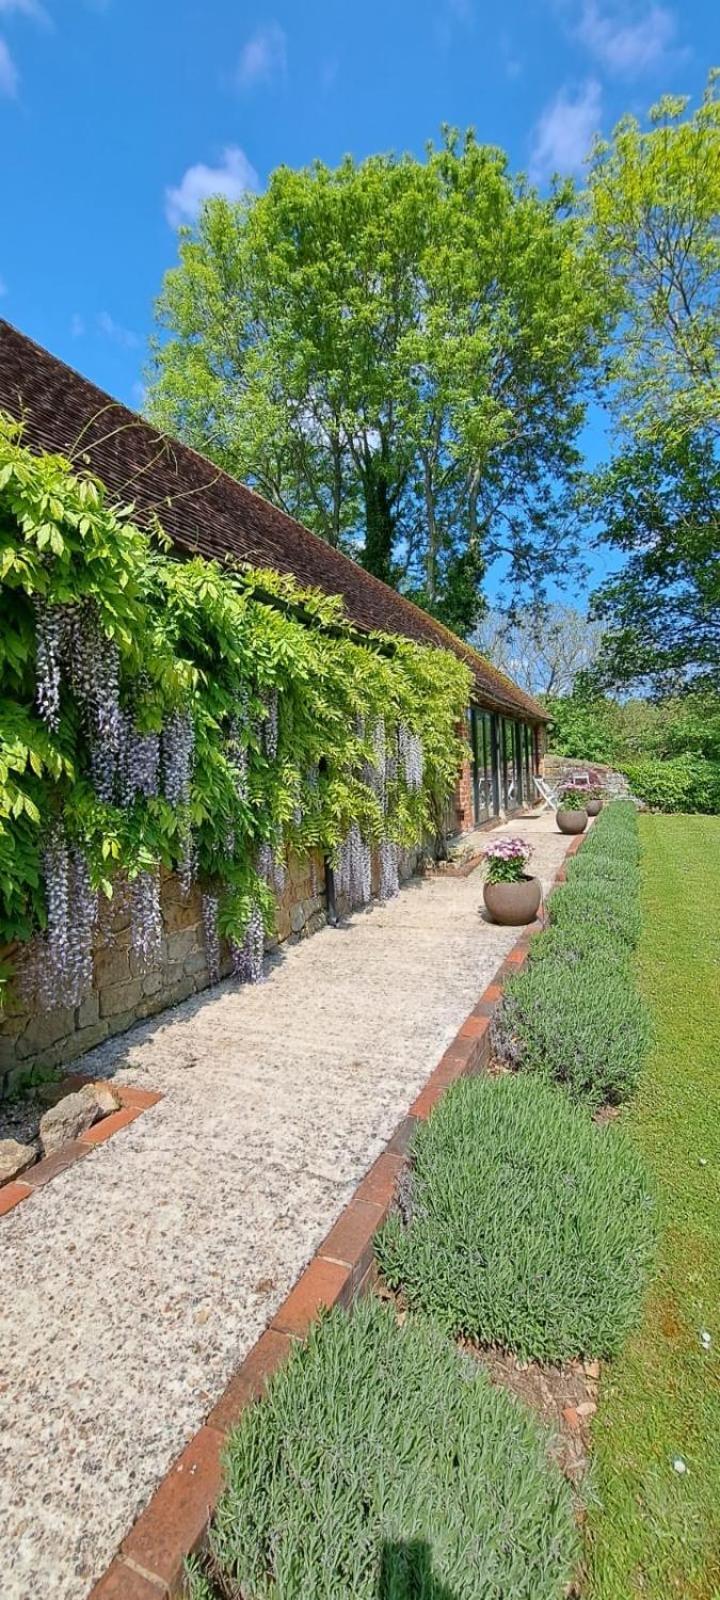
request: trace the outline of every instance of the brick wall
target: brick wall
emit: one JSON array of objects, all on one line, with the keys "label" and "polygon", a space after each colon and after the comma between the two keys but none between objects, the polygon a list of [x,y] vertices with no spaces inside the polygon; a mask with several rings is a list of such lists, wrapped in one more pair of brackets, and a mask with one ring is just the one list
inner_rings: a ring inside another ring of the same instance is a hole
[{"label": "brick wall", "polygon": [[[106,920],[94,954],[94,983],[92,992],[80,1007],[39,1012],[22,999],[15,985],[10,984],[0,1024],[0,1098],[19,1084],[70,1062],[105,1039],[128,1029],[133,1023],[156,1014],[207,987],[210,981],[205,951],[200,890],[196,886],[184,901],[176,875],[164,872],[161,881],[161,905],[163,921],[162,955],[158,966],[143,972],[131,947],[129,912],[119,906]],[[306,937],[324,925],[327,917],[324,861],[320,852],[313,852],[307,857],[290,856],[284,892],[278,903],[276,937],[267,942],[270,949],[292,937]],[[404,851],[399,864],[401,880],[411,875],[417,863],[417,852]],[[0,958],[12,961],[19,947],[0,948]],[[379,892],[378,861],[373,862],[373,893]],[[225,953],[222,976],[230,971],[229,956]],[[340,898],[337,909],[342,915],[348,908]]]}]

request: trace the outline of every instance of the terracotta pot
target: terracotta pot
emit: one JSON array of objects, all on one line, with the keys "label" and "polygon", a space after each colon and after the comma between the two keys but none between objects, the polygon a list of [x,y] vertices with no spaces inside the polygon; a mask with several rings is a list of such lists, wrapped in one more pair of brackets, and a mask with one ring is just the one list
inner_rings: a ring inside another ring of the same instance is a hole
[{"label": "terracotta pot", "polygon": [[563,834],[574,835],[582,833],[586,828],[588,820],[588,813],[584,808],[577,810],[569,810],[557,809],[556,814],[556,820],[558,828]]},{"label": "terracotta pot", "polygon": [[589,799],[586,803],[585,809],[589,817],[597,816],[603,808],[603,801],[601,797],[596,799]]},{"label": "terracotta pot", "polygon": [[538,878],[524,875],[521,879],[514,882],[485,883],[483,893],[486,908],[493,922],[505,926],[519,926],[528,924],[535,919],[541,902],[541,884]]}]

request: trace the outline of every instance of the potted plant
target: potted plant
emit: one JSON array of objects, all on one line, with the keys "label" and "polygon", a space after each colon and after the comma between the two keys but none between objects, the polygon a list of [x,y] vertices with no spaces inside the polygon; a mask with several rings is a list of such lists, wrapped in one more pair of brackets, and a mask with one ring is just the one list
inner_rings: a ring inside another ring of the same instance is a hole
[{"label": "potted plant", "polygon": [[586,803],[585,808],[589,817],[597,816],[603,808],[603,796],[601,787],[596,785],[592,785],[585,791],[586,795]]},{"label": "potted plant", "polygon": [[533,921],[539,909],[542,893],[540,880],[528,874],[525,870],[532,853],[532,846],[520,837],[498,837],[486,846],[483,852],[486,868],[486,877],[484,885],[484,902],[490,918],[496,923],[506,926],[525,925]]},{"label": "potted plant", "polygon": [[565,834],[579,834],[585,830],[588,820],[588,814],[586,807],[588,792],[587,788],[573,785],[566,785],[561,791],[556,812],[556,820],[559,830]]}]

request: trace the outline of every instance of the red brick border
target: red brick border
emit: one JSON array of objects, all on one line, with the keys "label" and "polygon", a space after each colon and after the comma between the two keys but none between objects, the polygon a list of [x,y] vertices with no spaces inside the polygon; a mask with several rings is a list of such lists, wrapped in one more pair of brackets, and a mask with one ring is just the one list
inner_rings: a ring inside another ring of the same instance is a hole
[{"label": "red brick border", "polygon": [[[74,1139],[26,1170],[21,1177],[0,1187],[0,1217],[7,1214],[60,1173],[86,1157],[95,1146],[105,1142],[115,1134],[138,1118],[145,1110],[159,1102],[163,1097],[161,1093],[115,1084],[112,1089],[120,1101],[119,1109],[106,1115]],[[77,1074],[66,1080],[69,1093],[93,1081]]]},{"label": "red brick border", "polygon": [[[245,1408],[261,1395],[268,1379],[286,1361],[295,1341],[304,1337],[322,1308],[350,1304],[370,1287],[374,1274],[373,1240],[390,1211],[409,1144],[419,1121],[425,1120],[451,1083],[462,1076],[482,1072],[490,1062],[490,1022],[502,998],[505,980],[519,971],[526,960],[533,935],[544,925],[538,920],[523,931],[423,1087],[381,1155],[376,1160],[265,1331],[238,1368],[204,1424],[186,1446],[156,1490],[143,1513],[122,1542],[118,1555],[93,1589],[87,1600],[178,1600],[182,1596],[185,1561],[203,1543],[222,1485],[221,1461],[227,1433],[236,1424]],[[565,857],[578,853],[584,835],[572,838]],[[553,887],[566,879],[563,865],[555,876]]]}]

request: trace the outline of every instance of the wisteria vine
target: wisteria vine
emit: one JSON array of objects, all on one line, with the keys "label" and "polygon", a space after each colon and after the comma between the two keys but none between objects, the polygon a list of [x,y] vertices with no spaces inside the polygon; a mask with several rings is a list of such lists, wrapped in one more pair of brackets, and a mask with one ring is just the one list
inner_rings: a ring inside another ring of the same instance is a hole
[{"label": "wisteria vine", "polygon": [[400,639],[358,638],[344,619],[342,601],[307,591],[275,573],[236,573],[198,557],[180,563],[108,502],[101,484],[56,458],[27,451],[17,425],[0,415],[0,509],[4,538],[0,599],[4,600],[8,643],[0,667],[0,939],[25,942],[39,1006],[79,1006],[93,984],[93,951],[127,926],[138,972],[165,960],[160,883],[175,872],[183,900],[202,922],[210,977],[222,970],[225,948],[245,981],[258,980],[275,901],[286,893],[289,852],[310,858],[312,897],[319,897],[316,863],[324,857],[335,864],[338,885],[353,906],[368,903],[377,862],[377,891],[386,898],[396,892],[400,851],[434,827],[434,807],[452,787],[461,751],[455,727],[468,695],[468,670],[451,655]]}]

